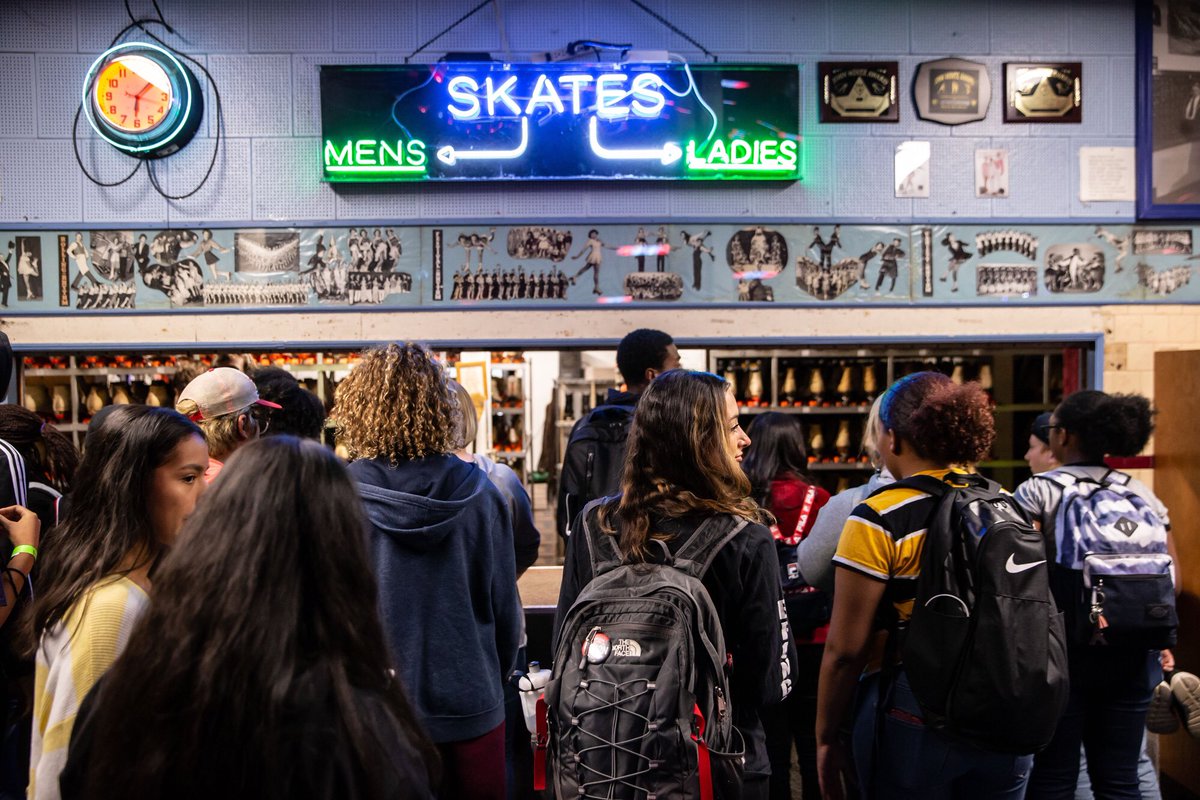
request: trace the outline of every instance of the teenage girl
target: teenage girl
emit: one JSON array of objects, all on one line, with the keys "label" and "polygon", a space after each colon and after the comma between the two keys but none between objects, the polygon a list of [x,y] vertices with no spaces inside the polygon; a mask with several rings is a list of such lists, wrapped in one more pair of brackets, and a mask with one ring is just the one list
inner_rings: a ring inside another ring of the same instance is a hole
[{"label": "teenage girl", "polygon": [[[1027,795],[1031,798],[1073,798],[1079,774],[1081,744],[1085,752],[1093,790],[1098,798],[1141,798],[1137,767],[1141,751],[1147,712],[1154,687],[1163,680],[1157,652],[1130,647],[1070,644],[1080,638],[1069,636],[1068,659],[1070,690],[1067,708],[1050,745],[1037,756]],[[1046,425],[1050,451],[1062,466],[1035,476],[1018,487],[1015,496],[1054,546],[1052,552],[1064,552],[1073,542],[1065,542],[1056,527],[1057,512],[1063,497],[1063,487],[1054,479],[1062,474],[1099,481],[1116,478],[1144,500],[1170,530],[1168,511],[1148,487],[1133,478],[1109,469],[1104,463],[1105,456],[1136,456],[1146,445],[1153,430],[1153,412],[1148,399],[1139,395],[1112,395],[1090,390],[1070,394],[1052,413]],[[1070,632],[1088,625],[1080,613],[1082,586],[1078,570],[1051,568],[1051,586]]]},{"label": "teenage girl", "polygon": [[134,623],[148,607],[153,569],[172,544],[205,488],[203,475],[208,463],[208,450],[199,428],[180,413],[161,407],[131,405],[119,407],[107,416],[103,427],[89,437],[88,448],[76,474],[70,508],[60,525],[47,538],[33,615],[34,634],[41,637],[36,653],[30,798],[45,800],[59,797],[59,774],[66,760],[68,743],[81,700],[126,645]]},{"label": "teenage girl", "polygon": [[216,797],[387,800],[431,798],[430,779],[437,771],[437,757],[418,725],[388,656],[362,534],[365,524],[355,487],[337,457],[324,446],[285,435],[258,440],[239,450],[181,534],[179,544],[157,570],[154,603],[135,627],[124,652],[87,700],[78,720],[63,781],[63,797],[106,797],[118,785],[122,796],[187,800]]},{"label": "teenage girl", "polygon": [[[817,716],[817,759],[823,797],[842,798],[842,779],[848,760],[840,729],[850,716],[857,688],[860,699],[853,726],[853,753],[859,784],[872,798],[970,798],[974,800],[1019,800],[1024,793],[1033,756],[989,752],[955,742],[926,727],[902,665],[898,665],[890,691],[881,700],[878,673],[883,651],[881,634],[911,617],[925,534],[940,501],[932,495],[906,486],[891,486],[870,497],[857,507],[845,526],[834,560],[837,567],[832,620],[821,669]],[[988,453],[996,433],[989,398],[977,383],[957,385],[940,372],[919,372],[900,379],[883,396],[880,406],[881,433],[878,445],[886,469],[898,479],[925,474],[953,483],[955,467],[976,463]]]},{"label": "teenage girl", "polygon": [[[740,466],[750,440],[740,426],[738,408],[728,383],[714,374],[686,370],[673,370],[660,374],[641,395],[630,429],[620,496],[593,507],[587,526],[596,535],[613,535],[627,562],[643,562],[651,558],[652,540],[661,540],[674,553],[708,517],[727,513],[752,521],[716,554],[702,581],[715,605],[733,666],[730,681],[734,723],[746,739],[743,798],[766,798],[769,768],[760,709],[786,698],[794,652],[780,631],[778,612],[782,599],[775,544],[764,522],[770,518],[750,497],[750,484]],[[556,620],[558,629],[578,595],[592,577],[588,547],[580,544],[583,532],[569,538]]]},{"label": "teenage girl", "polygon": [[803,429],[795,415],[772,412],[756,416],[748,432],[752,441],[745,454],[743,468],[752,485],[753,498],[777,519],[771,529],[781,566],[781,577],[793,638],[797,647],[797,678],[792,692],[784,702],[762,709],[771,768],[771,800],[789,800],[792,796],[790,784],[791,754],[794,746],[798,759],[804,797],[815,797],[819,791],[816,770],[814,733],[818,675],[828,624],[830,595],[807,585],[800,574],[795,548],[810,533],[818,512],[831,498],[827,491],[813,483],[806,473],[807,459]]}]

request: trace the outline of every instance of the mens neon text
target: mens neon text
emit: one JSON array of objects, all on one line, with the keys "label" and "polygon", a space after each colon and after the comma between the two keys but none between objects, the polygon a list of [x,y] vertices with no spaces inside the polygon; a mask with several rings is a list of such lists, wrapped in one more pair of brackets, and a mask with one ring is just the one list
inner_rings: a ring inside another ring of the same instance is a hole
[{"label": "mens neon text", "polygon": [[[577,73],[562,74],[553,80],[545,74],[538,76],[532,86],[520,87],[516,74],[503,78],[486,76],[481,83],[472,76],[458,75],[447,80],[447,91],[452,101],[447,107],[448,112],[459,121],[477,119],[486,111],[488,117],[531,116],[540,109],[552,113],[579,115],[589,111],[604,119],[624,119],[631,115],[648,119],[656,119],[666,104],[662,78],[652,73],[611,72],[595,76]],[[589,99],[586,105],[584,95],[589,89],[594,90],[594,102]]]}]

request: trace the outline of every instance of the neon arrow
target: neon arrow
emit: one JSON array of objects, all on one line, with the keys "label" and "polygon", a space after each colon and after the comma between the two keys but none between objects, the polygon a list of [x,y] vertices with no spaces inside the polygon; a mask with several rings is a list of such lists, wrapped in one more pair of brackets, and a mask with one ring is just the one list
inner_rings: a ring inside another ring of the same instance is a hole
[{"label": "neon arrow", "polygon": [[520,144],[515,148],[507,150],[456,150],[453,145],[446,145],[438,149],[436,153],[437,158],[446,165],[453,166],[459,160],[506,160],[518,158],[525,152],[528,142],[528,117],[521,117],[522,132]]},{"label": "neon arrow", "polygon": [[645,148],[611,149],[603,147],[598,141],[598,119],[594,115],[589,121],[589,136],[592,149],[597,156],[612,160],[658,160],[664,165],[668,165],[680,159],[684,152],[676,142],[667,142],[660,148]]}]

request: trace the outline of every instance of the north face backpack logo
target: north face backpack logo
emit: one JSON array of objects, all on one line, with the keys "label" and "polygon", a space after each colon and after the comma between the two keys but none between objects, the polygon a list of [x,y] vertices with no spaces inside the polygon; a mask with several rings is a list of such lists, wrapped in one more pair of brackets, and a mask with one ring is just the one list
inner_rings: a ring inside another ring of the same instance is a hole
[{"label": "north face backpack logo", "polygon": [[1136,531],[1138,527],[1138,523],[1126,517],[1121,517],[1112,525],[1116,530],[1127,537],[1131,537]]}]

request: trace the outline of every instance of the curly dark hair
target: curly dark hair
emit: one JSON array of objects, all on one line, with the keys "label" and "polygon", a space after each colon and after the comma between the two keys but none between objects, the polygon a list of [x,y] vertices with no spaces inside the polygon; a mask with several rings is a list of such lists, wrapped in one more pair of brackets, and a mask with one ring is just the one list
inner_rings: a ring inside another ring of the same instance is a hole
[{"label": "curly dark hair", "polygon": [[1053,413],[1059,423],[1065,430],[1077,436],[1080,449],[1089,461],[1101,461],[1105,456],[1128,457],[1136,455],[1144,449],[1153,432],[1155,411],[1146,397],[1136,394],[1108,394],[1095,390],[1085,390],[1073,393],[1064,399]]},{"label": "curly dark hair", "polygon": [[977,463],[988,454],[995,439],[995,423],[990,400],[978,383],[955,384],[949,377],[939,372],[925,371],[908,375],[896,381],[886,392],[881,403],[880,416],[883,428],[892,432],[912,447],[919,457],[947,465],[956,464],[963,465]]}]

